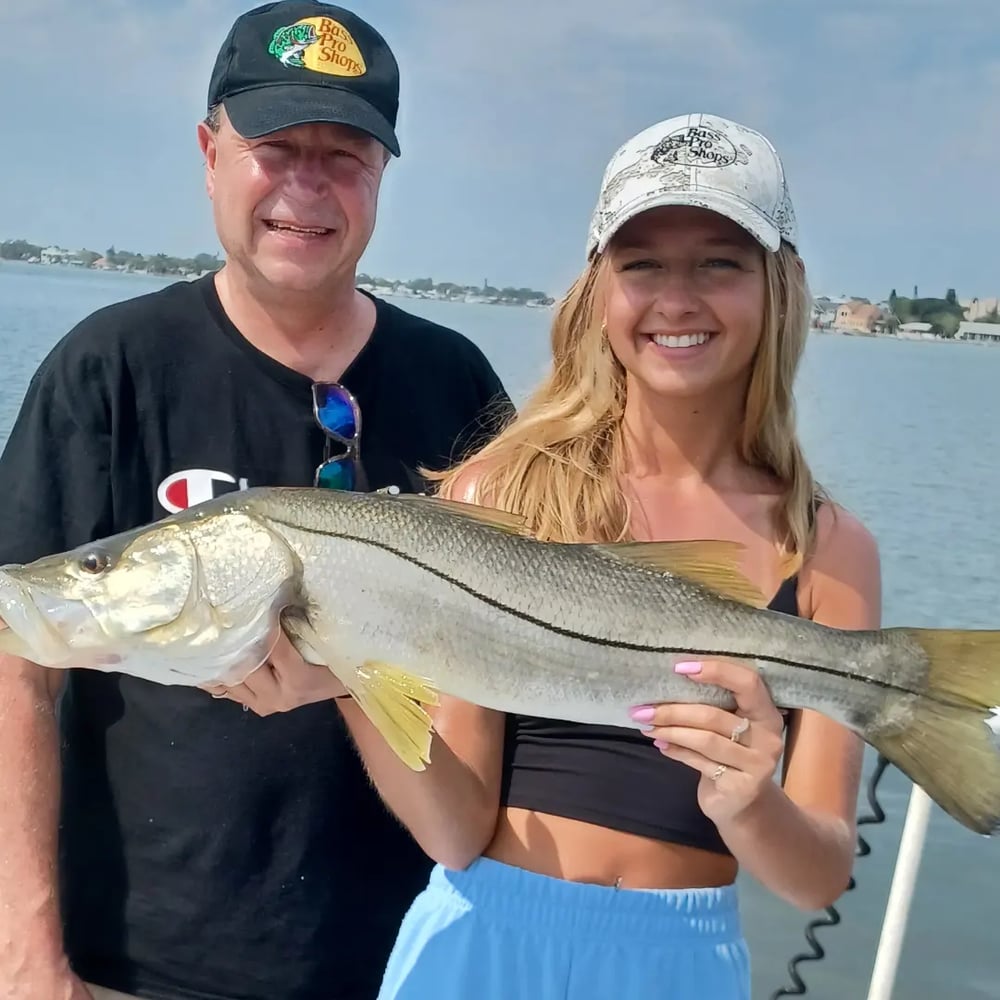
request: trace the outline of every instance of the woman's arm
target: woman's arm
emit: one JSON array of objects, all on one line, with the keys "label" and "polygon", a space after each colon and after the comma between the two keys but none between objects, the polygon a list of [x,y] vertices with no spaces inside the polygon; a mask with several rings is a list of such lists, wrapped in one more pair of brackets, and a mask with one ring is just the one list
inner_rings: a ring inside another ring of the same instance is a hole
[{"label": "woman's arm", "polygon": [[[856,848],[856,814],[864,745],[860,738],[835,722],[813,711],[792,712],[789,720],[782,787],[788,806],[776,805],[771,816],[765,808],[748,817],[742,830],[733,832],[736,843],[764,840],[772,849],[751,850],[747,866],[764,884],[804,908],[821,908],[833,902],[845,890],[853,867]],[[872,536],[855,517],[826,503],[818,512],[816,552],[800,576],[800,607],[804,615],[821,624],[847,629],[875,629],[881,622],[881,572],[877,546]],[[779,817],[791,808],[802,818],[784,827]],[[802,826],[802,840],[797,843],[793,829]]]},{"label": "woman's arm", "polygon": [[[782,737],[782,720],[757,672],[744,665],[714,661],[684,669],[695,682],[720,684],[734,691],[738,707],[734,714],[702,705],[656,705],[649,735],[662,743],[662,752],[702,771],[698,800],[741,865],[775,894],[804,909],[819,909],[839,898],[849,882],[856,844],[856,805],[864,743],[851,732],[816,712],[792,712],[786,742]],[[875,541],[855,518],[826,506],[819,513],[817,550],[800,577],[800,609],[816,622],[846,629],[878,628],[880,620],[881,592],[879,561]],[[739,745],[729,738],[744,717],[751,726]],[[784,751],[784,779],[780,786],[773,780]],[[721,762],[727,769],[714,780]]]},{"label": "woman's arm", "polygon": [[492,838],[498,815],[505,716],[443,695],[440,706],[430,711],[434,719],[435,734],[431,747],[431,762],[423,772],[414,772],[404,765],[352,699],[337,701],[367,770],[385,804],[404,824],[428,856],[448,868],[462,869],[479,857]]}]

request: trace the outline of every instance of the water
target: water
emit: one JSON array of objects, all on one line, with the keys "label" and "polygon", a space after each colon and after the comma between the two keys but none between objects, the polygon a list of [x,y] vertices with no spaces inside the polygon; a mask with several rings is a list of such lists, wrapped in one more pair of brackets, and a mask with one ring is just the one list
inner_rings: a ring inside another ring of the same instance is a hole
[{"label": "water", "polygon": [[[892,341],[818,335],[811,337],[798,389],[802,436],[817,475],[839,500],[863,519],[879,541],[883,567],[885,624],[997,628],[1000,616],[994,609],[1000,572],[1000,530],[995,501],[1000,492],[1000,349],[991,346]],[[1000,996],[1000,962],[995,954],[1000,922],[1000,846],[963,829],[935,809],[902,957],[895,1000],[997,1000]],[[0,267],[0,441],[4,441],[32,372],[50,347],[71,325],[99,306],[164,286],[169,279],[4,263]],[[879,798],[888,815],[885,824],[862,829],[874,852],[855,866],[858,888],[840,900],[841,925],[818,932],[828,957],[800,967],[812,998],[864,1000],[910,785],[892,769],[882,782]],[[463,331],[482,347],[517,400],[521,400],[547,366],[549,312],[538,310],[396,299],[405,308]],[[802,933],[807,918],[743,878],[743,916],[753,956],[755,997],[765,1000],[786,981],[785,965],[804,945]]]}]

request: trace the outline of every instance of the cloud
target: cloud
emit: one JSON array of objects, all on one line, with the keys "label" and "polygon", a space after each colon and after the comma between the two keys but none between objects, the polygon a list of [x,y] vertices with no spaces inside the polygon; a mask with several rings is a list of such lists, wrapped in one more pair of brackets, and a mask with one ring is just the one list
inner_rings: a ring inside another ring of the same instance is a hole
[{"label": "cloud", "polygon": [[[625,0],[616,8],[588,0],[566,5],[549,0],[512,0],[500,8],[426,0],[396,30],[404,83],[404,165],[390,205],[410,233],[440,232],[448,217],[463,260],[478,272],[495,260],[514,273],[548,275],[549,288],[562,288],[579,265],[583,234],[604,164],[623,139],[663,117],[694,110],[714,111],[758,127],[774,140],[786,161],[803,229],[803,243],[819,284],[879,292],[892,274],[923,283],[946,280],[989,285],[988,267],[957,234],[1000,229],[1000,199],[984,197],[984,186],[1000,156],[1000,136],[991,121],[999,104],[995,69],[998,35],[993,0],[893,0],[774,5],[676,0]],[[402,247],[379,242],[395,260],[423,253],[444,271],[445,252],[422,236]]]},{"label": "cloud", "polygon": [[642,119],[648,125],[651,106],[660,118],[738,99],[741,108],[761,108],[771,103],[771,60],[766,39],[756,38],[740,18],[726,14],[742,8],[730,2],[696,6],[679,0],[621,0],[616,7],[590,0],[577,0],[572,5],[536,0],[514,0],[497,7],[432,0],[421,5],[402,55],[416,91],[437,99],[446,98],[453,108],[475,107],[473,135],[489,133],[499,119],[505,126],[546,120],[557,134],[564,121],[623,141],[631,127],[620,122]]},{"label": "cloud", "polygon": [[0,81],[5,92],[19,92],[27,82],[64,101],[81,104],[114,99],[119,106],[155,105],[163,95],[203,103],[210,65],[234,15],[245,5],[209,0],[170,0],[153,4],[122,0],[90,0],[86,5],[70,0],[35,0],[29,5],[6,4],[0,7],[0,36],[16,40],[0,65]]},{"label": "cloud", "polygon": [[[392,34],[402,72],[401,138],[404,158],[388,186],[384,220],[402,219],[412,257],[422,253],[437,273],[445,273],[444,255],[425,238],[449,215],[453,220],[451,239],[463,248],[458,265],[473,275],[505,273],[517,284],[537,283],[555,292],[566,286],[580,266],[584,236],[604,166],[616,148],[633,133],[667,117],[700,109],[771,125],[778,100],[772,40],[747,16],[745,5],[725,0],[708,5],[676,0],[622,0],[615,6],[590,0],[511,0],[503,5],[459,4],[446,0],[427,0],[409,10]],[[376,238],[376,256],[398,262],[406,251],[388,239],[386,226]]]},{"label": "cloud", "polygon": [[736,9],[731,3],[697,7],[675,0],[621,0],[616,8],[589,0],[577,0],[571,7],[534,0],[511,0],[498,9],[440,1],[423,4],[417,30],[429,44],[436,42],[448,56],[434,62],[437,68],[448,75],[467,73],[508,84],[526,84],[533,93],[541,81],[559,86],[568,73],[600,73],[596,83],[606,82],[609,74],[618,80],[627,79],[631,67],[620,58],[623,46],[655,51],[663,67],[699,61],[706,52],[738,73],[755,62],[738,23],[722,14],[724,8]]},{"label": "cloud", "polygon": [[0,190],[1,238],[14,236],[75,247],[123,245],[139,250],[191,254],[216,245],[205,203],[194,125],[204,112],[208,79],[216,52],[235,15],[251,4],[220,0],[157,0],[156,4],[121,0],[33,0],[32,4],[0,4],[0,36],[19,40],[0,64],[0,93],[4,93],[5,141],[13,141],[25,154],[5,162],[5,185]]},{"label": "cloud", "polygon": [[[513,0],[495,5],[439,0],[368,0],[354,7],[386,35],[403,69],[400,129],[404,157],[388,173],[371,267],[392,274],[531,284],[556,292],[580,265],[583,238],[603,168],[615,148],[634,132],[670,115],[703,110],[743,120],[773,138],[788,166],[809,260],[820,285],[880,294],[886,284],[954,284],[982,294],[997,294],[993,244],[1000,227],[1000,200],[992,189],[1000,148],[995,118],[1000,102],[1000,34],[994,0],[839,0],[824,4],[675,0],[573,0]],[[31,5],[0,2],[0,35],[13,40],[0,64],[0,92],[5,94],[5,139],[27,154],[7,159],[0,205],[5,234],[82,243],[115,242],[186,252],[211,247],[212,231],[204,200],[193,125],[202,112],[213,58],[234,17],[256,0],[35,0]]]}]

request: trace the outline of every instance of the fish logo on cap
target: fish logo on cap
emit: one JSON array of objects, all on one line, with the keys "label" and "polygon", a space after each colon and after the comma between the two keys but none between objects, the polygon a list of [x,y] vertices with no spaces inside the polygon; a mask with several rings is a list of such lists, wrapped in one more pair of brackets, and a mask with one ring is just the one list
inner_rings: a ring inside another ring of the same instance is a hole
[{"label": "fish logo on cap", "polygon": [[737,147],[730,139],[717,130],[701,125],[688,127],[672,132],[661,140],[653,150],[651,157],[657,163],[667,162],[684,166],[703,167],[726,167],[737,163],[748,164],[751,151],[745,146]]},{"label": "fish logo on cap", "polygon": [[365,75],[367,68],[363,55],[350,32],[339,22],[327,17],[309,17],[278,29],[274,32],[267,50],[286,67],[295,67],[335,76],[355,77]]}]

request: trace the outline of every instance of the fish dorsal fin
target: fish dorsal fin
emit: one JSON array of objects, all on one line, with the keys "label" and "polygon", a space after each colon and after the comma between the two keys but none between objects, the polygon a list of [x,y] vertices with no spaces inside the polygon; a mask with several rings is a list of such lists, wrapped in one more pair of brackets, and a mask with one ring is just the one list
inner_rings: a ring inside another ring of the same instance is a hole
[{"label": "fish dorsal fin", "polygon": [[403,494],[398,499],[409,502],[429,505],[458,516],[513,534],[526,536],[530,534],[525,519],[521,516],[497,509],[476,504],[434,496],[430,497],[413,494]]},{"label": "fish dorsal fin", "polygon": [[765,607],[767,602],[760,590],[746,578],[739,568],[739,557],[745,548],[741,543],[719,540],[685,540],[661,542],[623,542],[602,544],[595,547],[615,558],[684,578],[703,586],[723,597],[759,608]]}]

